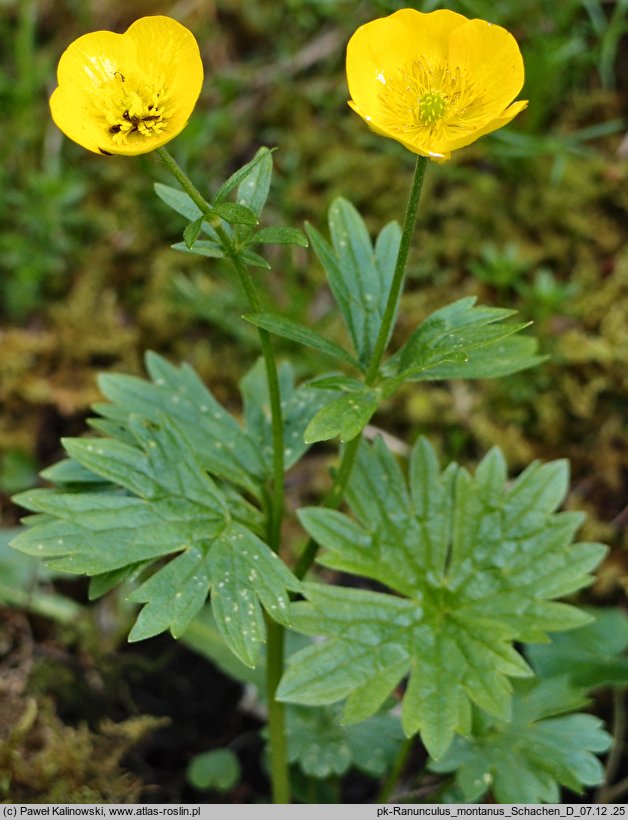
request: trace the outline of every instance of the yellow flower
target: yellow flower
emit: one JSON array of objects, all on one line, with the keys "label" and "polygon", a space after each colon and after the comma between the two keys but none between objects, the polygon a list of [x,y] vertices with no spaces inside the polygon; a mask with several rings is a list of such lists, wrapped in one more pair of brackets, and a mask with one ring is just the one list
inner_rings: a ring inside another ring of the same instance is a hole
[{"label": "yellow flower", "polygon": [[481,20],[470,20],[450,10],[422,13],[412,9],[403,9],[387,17],[375,20],[360,27],[348,42],[346,69],[351,99],[348,103],[376,133],[396,140],[414,153],[440,161],[449,159],[452,152],[505,125],[527,106],[527,100],[510,104],[522,88],[524,79],[523,61],[516,41],[506,29]]},{"label": "yellow flower", "polygon": [[103,154],[136,155],[154,150],[177,136],[185,127],[199,96],[203,79],[203,68],[197,43],[190,31],[173,19],[163,16],[151,16],[139,19],[123,34],[101,31],[86,34],[73,42],[61,56],[57,72],[58,84],[50,99],[52,117],[57,126],[71,139],[90,151]]}]

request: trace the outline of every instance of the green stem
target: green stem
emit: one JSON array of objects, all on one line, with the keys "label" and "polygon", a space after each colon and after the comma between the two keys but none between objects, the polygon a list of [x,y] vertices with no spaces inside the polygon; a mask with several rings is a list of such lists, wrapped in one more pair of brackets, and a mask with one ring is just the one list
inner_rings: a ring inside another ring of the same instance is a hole
[{"label": "green stem", "polygon": [[[419,155],[416,162],[412,185],[406,210],[401,239],[392,282],[380,328],[365,380],[366,386],[372,387],[377,379],[381,362],[390,336],[405,278],[406,265],[412,237],[416,222],[416,217],[428,159]],[[355,438],[349,441],[344,448],[339,467],[331,489],[323,501],[321,507],[335,509],[340,505],[349,480],[361,441],[362,435],[358,434]],[[304,577],[315,559],[319,547],[315,540],[309,538],[299,558],[295,568],[295,574],[300,580]]]},{"label": "green stem", "polygon": [[407,259],[416,221],[416,216],[428,159],[425,157],[417,156],[412,186],[407,206],[401,240],[390,290],[383,318],[365,380],[366,386],[372,386],[375,382],[379,373],[379,369],[390,335],[405,277]]},{"label": "green stem", "polygon": [[[284,705],[275,699],[275,692],[283,672],[284,640],[284,629],[278,624],[267,617],[267,693],[269,708],[269,726],[273,799],[277,803],[290,803],[290,797],[285,732]],[[275,553],[279,553],[284,503],[284,456],[283,423],[278,372],[270,335],[267,331],[258,328],[261,349],[265,363],[270,402],[273,446],[272,496],[268,517],[267,532],[268,544]],[[227,254],[235,267],[252,310],[260,313],[261,303],[257,290],[247,268],[238,255],[232,239],[222,226],[213,226]],[[155,151],[200,211],[214,223],[214,215],[211,206],[205,199],[168,151],[162,147]]]},{"label": "green stem", "polygon": [[284,657],[284,643],[285,631],[283,627],[266,615],[267,648],[266,681],[268,697],[268,730],[270,747],[272,795],[273,803],[278,804],[286,804],[291,802],[287,752],[287,747],[284,704],[276,699],[275,694],[283,673]]},{"label": "green stem", "polygon": [[397,783],[405,768],[413,743],[413,738],[408,738],[403,743],[388,775],[382,786],[380,793],[376,802],[381,803],[386,803],[392,794]]},{"label": "green stem", "polygon": [[[337,509],[341,502],[350,476],[361,440],[360,434],[349,441],[344,448],[337,473],[336,473],[332,487],[323,500],[321,506],[330,509]],[[303,579],[315,559],[319,546],[313,538],[309,538],[300,556],[294,569],[294,573],[299,580]]]}]

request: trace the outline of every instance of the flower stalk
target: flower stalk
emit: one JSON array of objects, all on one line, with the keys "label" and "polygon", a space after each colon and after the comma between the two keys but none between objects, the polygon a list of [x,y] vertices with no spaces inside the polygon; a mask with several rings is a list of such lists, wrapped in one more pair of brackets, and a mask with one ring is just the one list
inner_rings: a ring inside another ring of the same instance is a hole
[{"label": "flower stalk", "polygon": [[[428,160],[423,156],[418,155],[416,161],[412,184],[405,215],[403,229],[393,277],[382,321],[365,380],[366,386],[371,387],[376,383],[382,359],[386,349],[396,315],[399,300],[405,279],[406,267],[411,241],[416,223],[416,218]],[[332,509],[338,508],[346,490],[361,441],[363,435],[359,434],[346,443],[332,487],[320,506]],[[319,548],[314,539],[309,538],[295,566],[295,574],[300,580],[304,577],[314,561]]]},{"label": "flower stalk", "polygon": [[[274,696],[283,672],[284,640],[284,627],[266,616],[267,644],[267,668],[266,672],[273,799],[274,803],[290,803],[290,795],[287,758],[284,706]],[[284,463],[283,422],[277,365],[269,332],[258,327],[259,340],[265,365],[270,402],[273,445],[273,471],[272,494],[267,521],[267,543],[275,553],[279,554],[284,502]],[[236,270],[252,310],[256,313],[261,312],[261,303],[257,290],[246,266],[239,258],[235,246],[227,233],[220,225],[214,228]],[[214,219],[211,207],[165,147],[159,147],[156,152],[199,210],[210,219]]]}]

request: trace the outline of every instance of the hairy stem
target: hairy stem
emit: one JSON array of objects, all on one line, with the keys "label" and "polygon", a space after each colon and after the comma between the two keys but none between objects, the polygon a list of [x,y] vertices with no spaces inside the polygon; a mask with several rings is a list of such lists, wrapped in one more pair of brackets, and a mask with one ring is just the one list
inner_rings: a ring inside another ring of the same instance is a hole
[{"label": "hairy stem", "polygon": [[[269,707],[269,729],[271,756],[271,774],[274,803],[290,803],[290,797],[285,730],[284,705],[275,699],[275,693],[283,672],[284,654],[284,628],[267,617],[267,695]],[[272,494],[267,523],[267,534],[268,544],[275,553],[279,553],[284,503],[284,456],[283,423],[278,372],[270,335],[267,331],[257,328],[265,367],[270,401],[273,447]],[[213,226],[227,255],[233,263],[252,310],[260,313],[261,303],[257,290],[247,268],[238,255],[232,239],[222,226]],[[158,155],[200,211],[213,222],[212,208],[168,151],[162,147],[157,149]]]},{"label": "hairy stem", "polygon": [[[365,384],[370,387],[376,383],[382,359],[388,343],[396,316],[398,303],[404,284],[408,254],[416,222],[416,217],[428,159],[419,155],[416,162],[412,185],[406,210],[401,239],[392,282],[380,328],[376,341],[373,353],[365,379]],[[324,499],[321,506],[335,510],[342,501],[353,467],[362,437],[361,433],[346,444],[342,454],[338,470],[331,489]],[[315,559],[319,547],[315,540],[309,538],[297,562],[295,573],[299,579],[303,578]]]}]

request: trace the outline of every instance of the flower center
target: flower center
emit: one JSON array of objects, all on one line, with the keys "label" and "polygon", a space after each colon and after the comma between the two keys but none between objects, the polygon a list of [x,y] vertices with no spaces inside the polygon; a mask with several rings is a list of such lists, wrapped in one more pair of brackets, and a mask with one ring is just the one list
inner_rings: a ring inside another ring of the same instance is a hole
[{"label": "flower center", "polygon": [[164,82],[144,77],[128,77],[116,70],[111,81],[103,85],[95,101],[101,114],[104,118],[107,130],[115,143],[124,144],[133,139],[157,136],[165,130],[171,112]]},{"label": "flower center", "polygon": [[419,118],[423,124],[430,125],[443,117],[447,109],[447,102],[443,95],[436,91],[429,91],[421,96],[419,100]]}]

